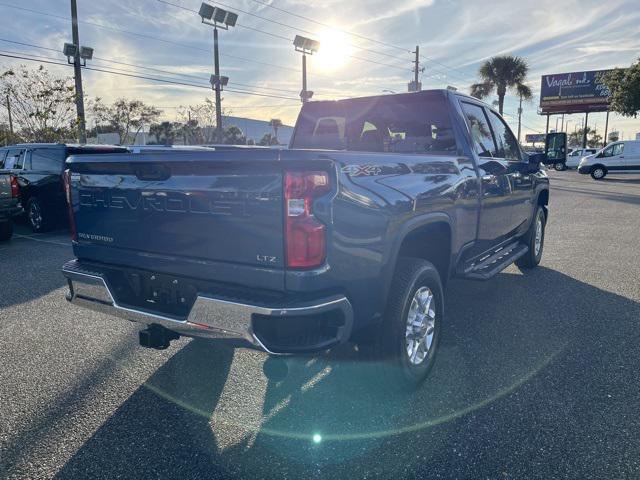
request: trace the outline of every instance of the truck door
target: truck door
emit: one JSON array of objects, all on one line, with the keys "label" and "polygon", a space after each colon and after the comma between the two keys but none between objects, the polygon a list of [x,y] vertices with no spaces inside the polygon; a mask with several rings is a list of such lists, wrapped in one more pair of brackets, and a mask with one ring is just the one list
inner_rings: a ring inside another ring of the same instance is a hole
[{"label": "truck door", "polygon": [[471,137],[481,180],[481,211],[479,216],[478,237],[478,253],[489,249],[496,244],[507,238],[513,229],[513,224],[511,204],[513,200],[513,194],[509,174],[509,162],[497,155],[498,151],[487,114],[484,108],[480,105],[466,101],[461,101],[461,105]]},{"label": "truck door", "polygon": [[533,214],[534,185],[529,170],[528,162],[523,161],[522,153],[515,137],[505,121],[496,113],[488,110],[488,115],[497,146],[497,156],[507,162],[507,174],[511,187],[511,203],[512,229],[517,229],[528,224]]}]

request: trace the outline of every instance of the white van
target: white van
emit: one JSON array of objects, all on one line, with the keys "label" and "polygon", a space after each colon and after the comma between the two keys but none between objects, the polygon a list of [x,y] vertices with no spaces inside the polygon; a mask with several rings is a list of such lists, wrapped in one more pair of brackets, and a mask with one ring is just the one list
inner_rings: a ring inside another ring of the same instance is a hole
[{"label": "white van", "polygon": [[577,171],[582,174],[590,174],[594,179],[599,180],[605,177],[609,172],[614,173],[640,173],[640,141],[621,141],[612,143],[603,149],[592,155],[585,157],[581,160]]},{"label": "white van", "polygon": [[555,164],[555,169],[559,170],[558,166],[560,165],[560,170],[568,169],[576,169],[583,158],[590,155],[597,153],[598,149],[588,149],[577,149],[568,154],[566,158],[566,162],[563,164]]}]

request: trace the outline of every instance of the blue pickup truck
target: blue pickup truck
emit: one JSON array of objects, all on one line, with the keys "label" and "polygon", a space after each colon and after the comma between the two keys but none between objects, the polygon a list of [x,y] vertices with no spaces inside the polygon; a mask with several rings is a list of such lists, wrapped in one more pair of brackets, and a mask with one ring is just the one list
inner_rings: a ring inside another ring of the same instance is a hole
[{"label": "blue pickup truck", "polygon": [[207,337],[276,354],[320,352],[345,341],[357,342],[381,359],[393,378],[410,387],[420,384],[433,364],[443,326],[445,286],[451,277],[486,280],[513,263],[526,270],[541,262],[550,183],[540,164],[545,155],[527,156],[500,115],[479,100],[444,89],[413,93],[304,103],[288,150],[242,149],[220,151],[70,156],[65,174],[66,194],[70,207],[74,254],[77,258],[62,267],[70,288],[67,297],[71,303],[147,325],[139,334],[142,346],[164,349],[178,336]]}]

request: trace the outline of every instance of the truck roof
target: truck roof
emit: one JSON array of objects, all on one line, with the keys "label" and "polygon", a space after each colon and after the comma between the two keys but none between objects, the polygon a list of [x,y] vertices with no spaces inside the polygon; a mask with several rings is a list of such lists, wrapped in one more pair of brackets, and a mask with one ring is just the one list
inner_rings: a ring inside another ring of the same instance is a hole
[{"label": "truck roof", "polygon": [[338,100],[319,100],[307,102],[312,104],[350,102],[351,101],[370,100],[382,98],[386,99],[396,97],[404,97],[421,95],[422,96],[435,96],[440,95],[445,97],[453,95],[470,99],[474,101],[482,103],[492,110],[494,108],[485,102],[469,95],[456,90],[446,89],[433,89],[423,90],[416,92],[408,92],[389,94],[347,98]]},{"label": "truck roof", "polygon": [[61,147],[80,149],[86,148],[95,149],[106,148],[104,149],[119,148],[124,148],[118,145],[102,144],[91,144],[69,143],[57,143],[33,142],[31,143],[19,143],[2,147],[3,148],[19,147],[17,148],[49,147],[53,148],[58,147],[63,148]]}]

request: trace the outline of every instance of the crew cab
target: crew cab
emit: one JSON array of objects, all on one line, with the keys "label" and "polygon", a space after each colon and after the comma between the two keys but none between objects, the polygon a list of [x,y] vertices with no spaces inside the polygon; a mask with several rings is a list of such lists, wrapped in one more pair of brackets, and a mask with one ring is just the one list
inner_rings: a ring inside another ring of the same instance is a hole
[{"label": "crew cab", "polygon": [[[213,338],[279,355],[321,351],[343,342],[355,342],[384,361],[384,371],[404,385],[417,386],[431,368],[445,321],[444,298],[447,282],[452,276],[486,281],[514,262],[525,270],[540,263],[548,214],[549,180],[540,165],[550,154],[524,155],[510,128],[496,111],[476,99],[444,89],[412,93],[305,103],[301,110],[289,150],[245,149],[222,151],[70,156],[65,174],[66,190],[71,212],[74,259],[62,267],[69,286],[67,299],[74,304],[147,325],[140,333],[141,345],[162,349],[180,335]],[[551,134],[552,144],[564,152],[564,144]]]},{"label": "crew cab", "polygon": [[19,192],[16,178],[8,174],[0,174],[0,241],[8,240],[12,237],[13,231],[13,224],[12,217],[20,211],[19,196]]},{"label": "crew cab", "polygon": [[71,155],[109,153],[118,152],[127,152],[127,148],[102,145],[77,145],[53,143],[26,143],[11,146],[0,149],[0,174],[10,174],[16,179],[22,203],[31,228],[36,233],[45,231],[59,224],[67,218],[67,210],[64,193],[62,178],[66,158]]}]

